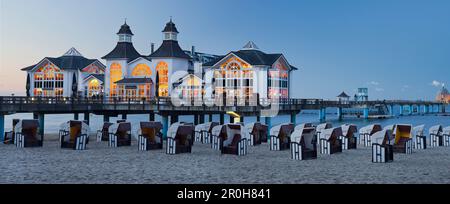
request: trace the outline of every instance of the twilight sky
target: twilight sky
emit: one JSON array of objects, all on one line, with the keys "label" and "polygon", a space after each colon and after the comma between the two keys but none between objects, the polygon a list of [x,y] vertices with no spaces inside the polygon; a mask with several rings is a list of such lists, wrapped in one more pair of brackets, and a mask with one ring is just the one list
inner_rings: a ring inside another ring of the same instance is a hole
[{"label": "twilight sky", "polygon": [[117,41],[116,33],[126,17],[135,35],[133,39],[136,49],[142,54],[149,54],[151,41],[159,46],[162,40],[161,30],[172,15],[180,33],[179,38],[181,47],[188,50],[192,45],[196,46],[197,51],[215,54],[225,54],[230,51],[240,49],[247,41],[252,40],[264,51],[270,53],[283,53],[291,64],[301,69],[293,75],[294,83],[293,96],[297,98],[320,98],[333,99],[343,90],[352,96],[358,87],[368,87],[370,99],[433,99],[442,83],[450,84],[450,0],[424,0],[364,0],[311,0],[307,1],[257,0],[173,0],[169,1],[133,0],[0,0],[0,95],[11,94],[24,95],[26,75],[19,69],[36,63],[46,56],[53,57],[59,56],[72,47],[76,48],[87,58],[100,58],[113,49]]}]

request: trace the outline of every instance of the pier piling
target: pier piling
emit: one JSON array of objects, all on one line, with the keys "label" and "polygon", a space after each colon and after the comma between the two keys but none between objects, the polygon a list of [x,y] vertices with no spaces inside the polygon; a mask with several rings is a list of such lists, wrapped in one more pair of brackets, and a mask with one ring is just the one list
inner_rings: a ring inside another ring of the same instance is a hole
[{"label": "pier piling", "polygon": [[198,125],[199,123],[199,115],[194,115],[194,125]]},{"label": "pier piling", "polygon": [[220,124],[223,125],[225,124],[225,119],[224,121],[225,117],[225,116],[222,112],[220,115]]},{"label": "pier piling", "polygon": [[291,123],[294,123],[292,124],[296,125],[296,120],[297,114],[295,113],[291,113],[291,119],[290,117]]},{"label": "pier piling", "polygon": [[155,121],[155,113],[150,113],[149,116],[149,121]]},{"label": "pier piling", "polygon": [[256,120],[257,122],[261,122],[261,118],[258,114],[258,116],[256,116]]},{"label": "pier piling", "polygon": [[169,118],[168,120],[168,115],[162,115],[163,132],[163,139],[167,139],[167,132],[169,127],[168,126]]},{"label": "pier piling", "polygon": [[395,116],[394,109],[394,105],[389,105],[388,107],[389,115],[394,116]]},{"label": "pier piling", "polygon": [[79,120],[79,114],[78,113],[74,113],[74,120]]},{"label": "pier piling", "polygon": [[399,115],[402,116],[404,115],[404,106],[402,105],[400,105],[400,108],[399,113],[400,111]]},{"label": "pier piling", "polygon": [[270,139],[270,131],[272,127],[271,117],[265,117],[265,124],[266,124],[268,128],[267,135],[267,141],[271,140]]},{"label": "pier piling", "polygon": [[344,108],[341,107],[337,108],[337,116],[339,120],[342,120],[343,118],[343,109]]},{"label": "pier piling", "polygon": [[326,108],[321,108],[319,111],[319,118],[320,122],[325,122],[326,120]]},{"label": "pier piling", "polygon": [[90,122],[90,114],[86,112],[85,114],[84,112],[84,119],[87,123],[89,126]]},{"label": "pier piling", "polygon": [[122,114],[122,120],[127,120],[127,114]]},{"label": "pier piling", "polygon": [[39,135],[43,136],[45,132],[44,130],[45,124],[44,125],[45,119],[45,114],[38,114],[39,126]]},{"label": "pier piling", "polygon": [[369,108],[367,107],[363,109],[363,117],[364,119],[368,119],[369,117]]},{"label": "pier piling", "polygon": [[4,140],[4,136],[5,128],[4,130],[5,124],[5,116],[2,114],[0,114],[0,142],[3,142]]},{"label": "pier piling", "polygon": [[169,124],[172,124],[178,122],[179,122],[179,116],[175,114],[174,114],[172,115],[171,116],[171,123]]},{"label": "pier piling", "polygon": [[105,122],[109,122],[110,120],[110,119],[109,115],[103,115],[103,121]]},{"label": "pier piling", "polygon": [[213,122],[213,115],[211,114],[209,114],[209,122]]}]

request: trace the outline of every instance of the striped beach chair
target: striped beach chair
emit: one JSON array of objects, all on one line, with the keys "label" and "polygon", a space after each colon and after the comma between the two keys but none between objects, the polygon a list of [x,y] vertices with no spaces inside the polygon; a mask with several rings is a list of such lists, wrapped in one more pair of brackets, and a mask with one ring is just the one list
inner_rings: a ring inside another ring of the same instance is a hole
[{"label": "striped beach chair", "polygon": [[39,135],[39,121],[37,120],[20,120],[16,125],[15,130],[14,128],[15,135],[14,133],[16,146],[18,148],[39,147],[43,147],[43,135]]},{"label": "striped beach chair", "polygon": [[140,122],[140,125],[138,131],[137,129],[137,133],[138,149],[141,151],[147,151],[152,150],[163,149],[163,135],[161,131],[163,127],[162,123],[158,122]]},{"label": "striped beach chair", "polygon": [[359,130],[359,144],[365,146],[365,147],[369,147],[372,145],[371,140],[371,136],[377,132],[382,130],[382,126],[379,124],[373,124],[364,127]]},{"label": "striped beach chair", "polygon": [[387,129],[385,129],[375,133],[371,136],[372,148],[372,162],[375,163],[382,163],[393,162],[394,158],[393,150],[393,146],[392,144],[394,139],[391,134],[391,130]]},{"label": "striped beach chair", "polygon": [[[393,146],[393,149],[394,153],[399,153],[412,154],[413,152],[412,130],[412,125],[404,124],[397,124],[392,126],[392,135],[395,139]],[[390,130],[391,126],[389,126],[388,130]]]},{"label": "striped beach chair", "polygon": [[341,126],[342,130],[342,136],[339,136],[339,138],[342,142],[342,149],[345,150],[353,149],[357,149],[357,138],[354,136],[357,134],[358,130],[357,131],[357,126],[352,124],[345,124]]},{"label": "striped beach chair", "polygon": [[179,122],[171,125],[168,130],[167,135],[167,141],[166,154],[172,155],[186,153],[191,153],[192,151],[193,142],[195,133],[195,127],[193,124],[187,123]]},{"label": "striped beach chair", "polygon": [[335,128],[331,128],[322,130],[322,132],[320,135],[319,141],[319,145],[320,153],[323,154],[327,154],[329,155],[342,152],[342,142],[339,138],[342,134],[342,129],[341,127],[337,127]]},{"label": "striped beach chair", "polygon": [[90,130],[88,125],[84,122],[82,121],[78,121],[72,120],[62,124],[59,133],[59,138],[60,146],[61,148],[77,150],[85,150],[87,145],[88,139],[88,135]]},{"label": "striped beach chair", "polygon": [[316,159],[317,157],[317,145],[315,141],[315,128],[311,127],[305,127],[303,128],[296,128],[292,134],[291,135],[291,141],[290,145],[291,157],[294,160],[299,160]]},{"label": "striped beach chair", "polygon": [[430,140],[430,147],[436,147],[443,146],[443,134],[442,136],[443,130],[441,125],[434,125],[436,126],[432,126],[429,130]]},{"label": "striped beach chair", "polygon": [[220,137],[220,149],[222,154],[231,154],[241,156],[247,155],[248,151],[248,141],[250,136],[249,135],[246,128],[240,124],[227,124],[222,127],[223,129],[224,127],[225,134],[220,134],[219,139]]},{"label": "striped beach chair", "polygon": [[123,122],[121,123],[117,123],[110,126],[108,130],[109,134],[109,142],[108,140],[109,147],[131,146],[131,123],[127,122]]},{"label": "striped beach chair", "polygon": [[424,136],[424,131],[425,125],[420,125],[413,128],[413,145],[415,149],[426,149],[427,145],[427,140],[425,134]]}]

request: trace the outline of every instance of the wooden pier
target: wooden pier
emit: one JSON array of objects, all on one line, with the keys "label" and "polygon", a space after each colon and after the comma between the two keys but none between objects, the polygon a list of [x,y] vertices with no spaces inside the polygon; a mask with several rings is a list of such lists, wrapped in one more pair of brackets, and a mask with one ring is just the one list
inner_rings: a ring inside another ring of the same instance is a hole
[{"label": "wooden pier", "polygon": [[[177,122],[180,115],[193,115],[195,119],[195,123],[203,123],[206,115],[210,115],[209,120],[212,120],[212,114],[220,114],[220,123],[224,123],[224,118],[227,112],[232,111],[237,113],[243,117],[250,116],[255,116],[259,122],[261,118],[260,112],[269,108],[260,104],[267,104],[268,101],[261,100],[257,103],[243,100],[243,103],[233,102],[235,103],[220,106],[214,105],[186,105],[176,106],[172,103],[170,98],[160,98],[152,100],[119,100],[115,98],[106,98],[97,99],[85,98],[41,97],[26,97],[0,96],[0,139],[3,140],[4,126],[4,119],[5,115],[20,113],[33,113],[35,119],[39,119],[41,127],[40,130],[43,134],[44,120],[44,114],[75,114],[75,119],[78,119],[78,113],[84,113],[85,117],[84,120],[89,121],[89,113],[104,116],[104,121],[109,121],[109,117],[121,115],[126,119],[126,114],[149,114],[149,120],[154,120],[156,114],[161,115],[163,120],[164,129],[167,130],[169,124],[168,117],[170,116],[171,120],[170,123]],[[362,102],[350,101],[343,103],[339,101],[332,101],[320,99],[289,99],[277,101],[271,105],[277,106],[278,111],[278,115],[291,115],[291,123],[296,123],[296,116],[303,110],[319,110],[319,116],[321,121],[326,121],[326,108],[337,108],[338,118],[343,118],[343,109],[362,109],[362,119],[370,119],[369,110],[374,107],[384,106],[388,111],[387,115],[394,115],[394,107],[400,106],[400,115],[413,114],[413,111],[406,112],[416,106],[420,113],[436,113],[440,112],[445,113],[445,104],[439,102],[429,101],[412,101],[400,100],[366,101]],[[265,121],[267,125],[271,126],[271,121],[270,117],[265,117]]]}]

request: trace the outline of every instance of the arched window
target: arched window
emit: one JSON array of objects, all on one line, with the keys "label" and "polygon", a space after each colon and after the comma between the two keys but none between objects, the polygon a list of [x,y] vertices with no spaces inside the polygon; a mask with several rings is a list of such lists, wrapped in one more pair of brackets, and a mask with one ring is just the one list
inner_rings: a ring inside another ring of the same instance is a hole
[{"label": "arched window", "polygon": [[149,66],[145,64],[139,64],[133,69],[132,74],[132,76],[135,77],[150,77],[152,74],[151,70]]},{"label": "arched window", "polygon": [[94,96],[99,95],[102,89],[102,87],[99,80],[95,79],[93,79],[89,81],[88,86],[88,97],[90,97]]},{"label": "arched window", "polygon": [[110,66],[110,96],[117,96],[117,86],[115,83],[123,78],[122,73],[122,68],[120,64],[118,63],[112,63]]},{"label": "arched window", "polygon": [[168,90],[169,92],[168,81],[168,64],[165,62],[162,61],[158,63],[156,67],[156,71],[157,71],[159,76],[158,83],[159,90],[158,91],[160,97],[168,97],[169,95]]}]

